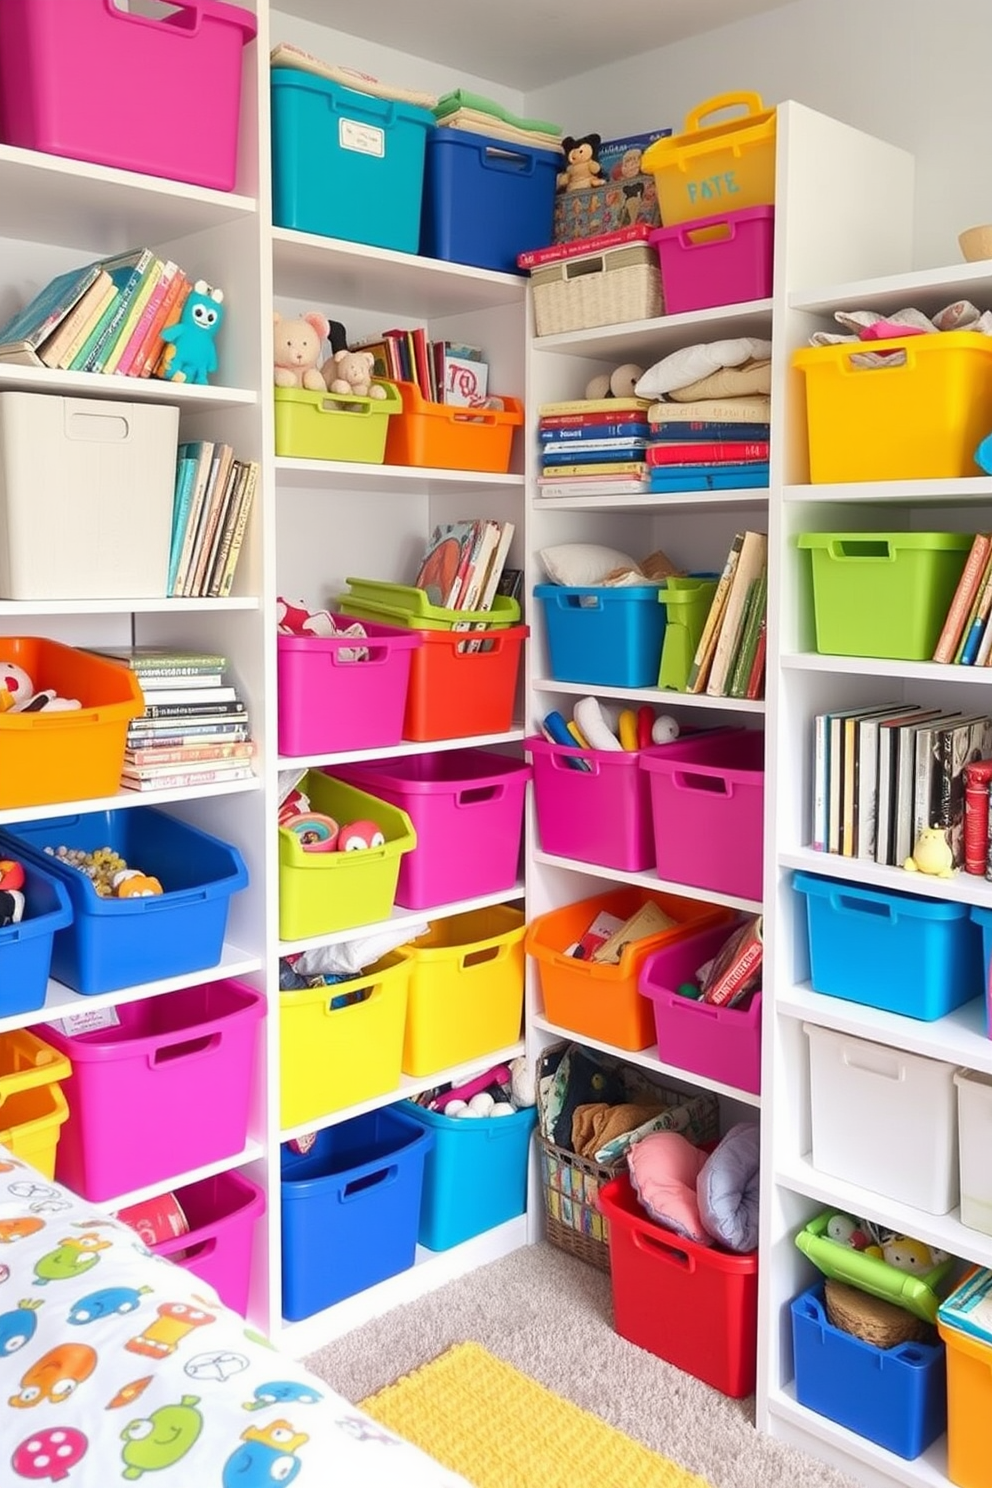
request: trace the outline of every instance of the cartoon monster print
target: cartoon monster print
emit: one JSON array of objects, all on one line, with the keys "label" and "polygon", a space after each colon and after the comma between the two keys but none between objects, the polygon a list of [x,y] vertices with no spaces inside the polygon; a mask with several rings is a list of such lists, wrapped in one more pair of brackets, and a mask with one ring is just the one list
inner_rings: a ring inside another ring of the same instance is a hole
[{"label": "cartoon monster print", "polygon": [[39,1258],[34,1267],[37,1285],[44,1285],[51,1281],[76,1279],[97,1264],[100,1258],[100,1252],[111,1247],[112,1242],[92,1232],[86,1232],[78,1237],[69,1237],[60,1241],[56,1249]]},{"label": "cartoon monster print", "polygon": [[42,1305],[41,1299],[22,1299],[13,1310],[0,1315],[0,1356],[10,1356],[31,1341],[37,1329],[37,1311]]},{"label": "cartoon monster print", "polygon": [[87,1345],[71,1343],[58,1345],[47,1352],[23,1374],[20,1393],[10,1397],[8,1403],[15,1408],[31,1408],[47,1400],[56,1405],[64,1403],[93,1372],[97,1363],[97,1352]]},{"label": "cartoon monster print", "polygon": [[75,1303],[69,1313],[67,1323],[75,1325],[81,1325],[97,1321],[114,1314],[125,1314],[135,1310],[140,1304],[141,1295],[152,1292],[151,1286],[144,1285],[137,1288],[123,1286],[109,1287],[90,1293]]},{"label": "cartoon monster print", "polygon": [[122,1453],[125,1469],[122,1475],[127,1480],[136,1480],[146,1472],[170,1468],[190,1451],[202,1431],[203,1418],[198,1408],[199,1396],[184,1395],[179,1402],[158,1408],[147,1417],[134,1419],[121,1431],[121,1438],[125,1443]]},{"label": "cartoon monster print", "polygon": [[156,1318],[136,1337],[129,1340],[124,1346],[127,1350],[147,1357],[160,1358],[172,1355],[191,1331],[214,1322],[216,1315],[185,1303],[163,1303],[158,1307]]},{"label": "cartoon monster print", "polygon": [[167,380],[205,384],[210,373],[216,371],[218,363],[215,338],[224,318],[223,291],[211,288],[204,280],[198,280],[184,303],[179,322],[160,331],[161,336],[171,347],[164,374]]},{"label": "cartoon monster print", "polygon": [[254,1393],[255,1399],[244,1403],[244,1410],[253,1411],[277,1404],[296,1403],[311,1404],[316,1403],[323,1398],[321,1394],[310,1386],[301,1382],[277,1380],[264,1383],[256,1387]]},{"label": "cartoon monster print", "polygon": [[374,1441],[384,1445],[399,1445],[398,1439],[384,1428],[372,1420],[356,1415],[350,1415],[336,1419],[335,1423],[344,1433],[359,1442]]},{"label": "cartoon monster print", "polygon": [[19,1478],[36,1482],[46,1479],[56,1482],[65,1480],[69,1470],[84,1457],[88,1449],[89,1441],[83,1432],[71,1427],[50,1427],[32,1434],[16,1447],[11,1458],[11,1466]]},{"label": "cartoon monster print", "polygon": [[247,1356],[226,1351],[196,1355],[185,1364],[184,1371],[191,1379],[223,1382],[242,1372],[249,1367],[250,1361]]},{"label": "cartoon monster print", "polygon": [[297,1478],[303,1466],[296,1453],[309,1439],[307,1434],[297,1432],[287,1420],[278,1419],[263,1427],[249,1427],[242,1434],[241,1443],[223,1466],[222,1488],[272,1488],[274,1484],[284,1488]]},{"label": "cartoon monster print", "polygon": [[13,1220],[0,1220],[0,1244],[11,1244],[21,1239],[28,1238],[45,1228],[45,1222],[39,1218],[22,1218]]}]

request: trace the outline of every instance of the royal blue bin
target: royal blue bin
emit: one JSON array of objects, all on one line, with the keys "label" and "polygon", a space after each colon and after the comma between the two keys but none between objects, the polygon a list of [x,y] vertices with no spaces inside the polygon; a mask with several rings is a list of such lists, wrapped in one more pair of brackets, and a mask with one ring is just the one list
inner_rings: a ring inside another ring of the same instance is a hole
[{"label": "royal blue bin", "polygon": [[503,1117],[458,1118],[425,1109],[413,1102],[403,1102],[400,1109],[432,1134],[435,1142],[427,1154],[418,1235],[419,1244],[433,1251],[445,1250],[526,1212],[529,1140],[536,1121],[536,1109],[530,1106]]},{"label": "royal blue bin", "polygon": [[877,890],[797,871],[793,876],[793,887],[806,897],[812,990],[925,1021],[935,1020],[984,992],[985,978],[981,934],[966,905],[894,891]]},{"label": "royal blue bin", "polygon": [[544,609],[551,675],[556,680],[625,687],[658,686],[667,616],[667,608],[658,602],[659,586],[605,587],[571,587],[552,584],[537,584],[533,593]]},{"label": "royal blue bin", "polygon": [[[231,895],[247,885],[248,873],[240,853],[234,847],[153,807],[145,807],[52,817],[14,825],[0,832],[0,852],[28,859],[60,880],[72,906],[72,923],[55,932],[50,974],[77,992],[95,994],[206,969],[220,962]],[[131,866],[159,880],[165,892],[149,897],[101,898],[87,875],[44,851],[61,846],[89,851],[108,846]]]},{"label": "royal blue bin", "polygon": [[562,165],[562,154],[442,125],[428,136],[426,145],[421,251],[426,256],[504,272],[519,273],[516,256],[524,250],[546,246],[551,242],[557,173]]},{"label": "royal blue bin", "polygon": [[430,110],[402,102],[376,98],[315,75],[291,68],[276,68],[271,71],[273,200],[273,221],[278,226],[411,253],[419,251],[425,144],[436,123]]},{"label": "royal blue bin", "polygon": [[[6,1017],[43,1007],[46,997],[55,933],[66,928],[72,920],[72,911],[68,895],[58,878],[27,862],[23,862],[25,906],[22,921],[0,930],[0,1017]],[[0,850],[0,857],[5,856],[5,850]]]},{"label": "royal blue bin", "polygon": [[433,1134],[396,1108],[382,1108],[319,1131],[313,1147],[303,1156],[284,1144],[281,1157],[282,1278],[283,1314],[289,1322],[305,1318],[410,1267],[415,1259],[425,1159],[433,1143]]},{"label": "royal blue bin", "polygon": [[917,1458],[947,1427],[945,1345],[910,1342],[884,1350],[833,1326],[826,1317],[823,1282],[819,1282],[791,1303],[796,1397],[800,1405],[830,1419],[906,1460]]}]

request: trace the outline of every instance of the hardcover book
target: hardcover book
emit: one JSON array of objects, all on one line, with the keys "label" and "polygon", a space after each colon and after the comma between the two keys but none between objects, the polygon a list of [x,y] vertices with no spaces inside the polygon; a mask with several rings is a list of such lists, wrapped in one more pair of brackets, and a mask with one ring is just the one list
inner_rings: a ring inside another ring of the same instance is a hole
[{"label": "hardcover book", "polygon": [[38,292],[28,304],[10,318],[0,329],[0,353],[13,345],[36,351],[57,328],[102,272],[102,263],[94,262],[83,267],[59,275]]}]

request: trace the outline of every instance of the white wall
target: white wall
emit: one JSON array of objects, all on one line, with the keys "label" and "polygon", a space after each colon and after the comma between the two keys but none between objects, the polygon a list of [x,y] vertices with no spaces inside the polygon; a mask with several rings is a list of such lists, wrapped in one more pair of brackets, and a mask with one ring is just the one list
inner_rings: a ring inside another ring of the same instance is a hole
[{"label": "white wall", "polygon": [[678,133],[689,110],[713,95],[742,89],[759,92],[768,106],[790,98],[911,151],[916,158],[915,267],[926,268],[960,262],[957,234],[967,226],[992,221],[992,5],[989,0],[797,0],[791,5],[526,95],[526,111],[560,121],[567,133],[598,131],[607,138],[670,125]]}]

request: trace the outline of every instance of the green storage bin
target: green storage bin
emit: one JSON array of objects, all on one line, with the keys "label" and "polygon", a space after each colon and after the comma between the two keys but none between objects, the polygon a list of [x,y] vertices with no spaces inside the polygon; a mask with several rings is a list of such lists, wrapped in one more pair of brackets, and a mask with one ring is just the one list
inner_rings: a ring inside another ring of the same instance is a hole
[{"label": "green storage bin", "polygon": [[299,787],[309,798],[312,811],[332,817],[340,826],[360,820],[375,820],[386,838],[384,846],[362,850],[318,852],[306,851],[289,827],[279,827],[279,935],[282,940],[295,940],[386,920],[393,908],[402,854],[416,847],[416,832],[407,813],[365,792],[313,769],[301,781]]},{"label": "green storage bin", "polygon": [[850,532],[799,534],[798,547],[810,550],[817,652],[825,654],[908,660],[931,660],[973,540],[972,535],[949,532]]},{"label": "green storage bin", "polygon": [[831,1209],[821,1213],[796,1234],[795,1243],[807,1258],[827,1277],[853,1286],[875,1297],[905,1309],[925,1322],[935,1323],[940,1300],[950,1290],[958,1265],[954,1256],[938,1262],[927,1271],[909,1272],[889,1263],[882,1256],[872,1255],[831,1239],[827,1231],[831,1219],[844,1212]]},{"label": "green storage bin", "polygon": [[381,464],[384,458],[389,417],[402,411],[402,397],[393,383],[378,382],[387,395],[384,399],[363,398],[296,388],[275,387],[275,452],[277,456]]},{"label": "green storage bin", "polygon": [[668,690],[685,691],[691,666],[717,586],[719,576],[670,577],[658,594],[658,601],[666,607],[667,617],[660,667],[659,687]]},{"label": "green storage bin", "polygon": [[363,578],[348,577],[349,592],[338,596],[335,605],[340,612],[355,617],[429,630],[450,630],[467,623],[482,623],[493,629],[507,628],[518,623],[520,618],[520,605],[515,599],[496,595],[491,611],[454,610],[430,604],[425,591],[416,587]]}]

